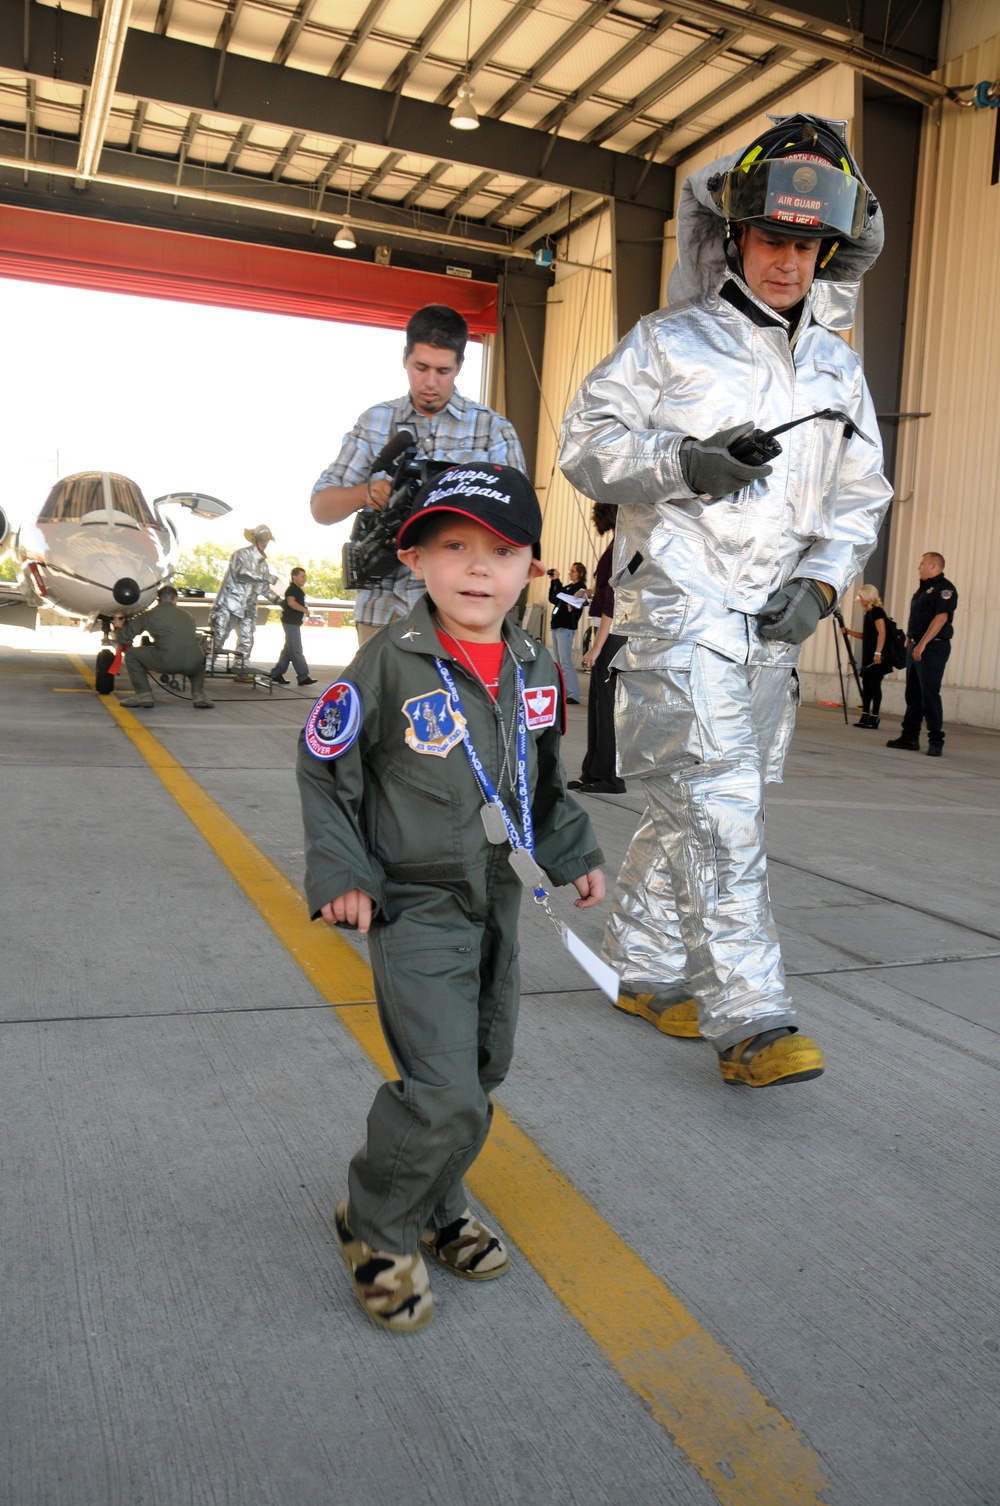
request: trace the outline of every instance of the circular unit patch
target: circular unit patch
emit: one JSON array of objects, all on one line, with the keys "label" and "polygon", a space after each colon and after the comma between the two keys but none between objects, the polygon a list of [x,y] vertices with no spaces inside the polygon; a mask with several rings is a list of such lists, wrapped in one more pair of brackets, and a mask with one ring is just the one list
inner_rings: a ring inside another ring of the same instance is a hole
[{"label": "circular unit patch", "polygon": [[336,759],[351,747],[359,735],[362,719],[362,707],[360,694],[355,686],[349,682],[343,681],[330,685],[316,702],[305,724],[304,736],[307,749],[311,755],[324,761]]}]

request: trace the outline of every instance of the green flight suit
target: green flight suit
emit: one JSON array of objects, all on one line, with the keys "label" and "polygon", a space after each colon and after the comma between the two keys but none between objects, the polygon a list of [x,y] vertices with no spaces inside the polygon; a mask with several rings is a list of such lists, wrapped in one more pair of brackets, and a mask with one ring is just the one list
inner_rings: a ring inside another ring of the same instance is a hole
[{"label": "green flight suit", "polygon": [[441,756],[415,749],[413,710],[445,690],[432,658],[446,660],[457,685],[472,742],[519,831],[518,801],[503,775],[502,739],[510,744],[509,767],[516,769],[516,682],[515,661],[521,665],[527,694],[538,687],[550,693],[537,699],[550,723],[528,731],[528,769],[536,858],[554,887],[568,883],[604,863],[588,818],[567,793],[560,757],[560,679],[547,651],[508,622],[498,707],[462,662],[441,646],[425,595],[406,618],[387,626],[363,646],[343,676],[360,694],[363,711],[358,739],[336,759],[320,761],[299,741],[298,772],[306,836],[306,891],[310,914],[354,887],[371,895],[376,907],[369,943],[380,1021],[400,1079],[380,1087],[368,1117],[367,1143],[352,1160],[349,1179],[350,1222],[355,1235],[381,1251],[414,1253],[423,1227],[443,1228],[468,1206],[461,1180],[487,1138],[492,1112],[489,1095],[503,1080],[510,1064],[519,997],[517,923],[522,887],[508,861],[509,845],[488,842],[480,814],[484,801],[461,740]]},{"label": "green flight suit", "polygon": [[205,670],[205,651],[194,621],[190,614],[174,603],[164,601],[147,611],[131,618],[118,633],[118,640],[129,645],[133,638],[144,633],[153,638],[152,646],[127,647],[124,658],[133,690],[139,695],[151,693],[147,669],[158,675],[166,673],[187,675],[190,679],[193,694],[196,698],[204,694]]}]

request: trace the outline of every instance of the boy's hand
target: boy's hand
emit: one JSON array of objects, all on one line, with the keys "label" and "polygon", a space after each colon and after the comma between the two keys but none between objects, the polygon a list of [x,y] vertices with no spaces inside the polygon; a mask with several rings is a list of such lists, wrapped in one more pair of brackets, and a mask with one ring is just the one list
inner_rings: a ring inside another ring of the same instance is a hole
[{"label": "boy's hand", "polygon": [[357,928],[358,932],[363,935],[369,931],[372,917],[372,899],[367,893],[355,888],[322,906],[320,912],[321,917],[329,924],[346,923]]},{"label": "boy's hand", "polygon": [[574,880],[573,884],[580,896],[574,903],[575,908],[589,908],[601,904],[605,897],[605,878],[603,870],[595,869]]}]

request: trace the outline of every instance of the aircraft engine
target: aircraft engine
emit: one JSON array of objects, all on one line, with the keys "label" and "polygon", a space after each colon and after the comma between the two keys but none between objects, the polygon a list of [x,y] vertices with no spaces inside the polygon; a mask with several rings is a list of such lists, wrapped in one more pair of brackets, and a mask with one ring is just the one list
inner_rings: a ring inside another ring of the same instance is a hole
[{"label": "aircraft engine", "polygon": [[9,520],[4,510],[0,507],[0,551],[4,548],[11,532]]},{"label": "aircraft engine", "polygon": [[141,592],[139,585],[135,580],[129,577],[122,577],[115,583],[112,593],[116,602],[123,606],[130,606],[135,604],[139,599]]}]

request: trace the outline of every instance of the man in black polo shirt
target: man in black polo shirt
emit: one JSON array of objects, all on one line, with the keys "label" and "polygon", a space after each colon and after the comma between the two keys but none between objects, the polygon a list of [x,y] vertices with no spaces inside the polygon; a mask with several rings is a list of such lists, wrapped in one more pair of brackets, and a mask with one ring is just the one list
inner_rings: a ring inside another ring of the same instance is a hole
[{"label": "man in black polo shirt", "polygon": [[306,612],[304,588],[307,573],[299,566],[291,572],[290,581],[285,593],[281,621],[284,630],[285,644],[278,662],[270,673],[272,680],[282,684],[288,684],[283,675],[289,664],[294,668],[299,686],[307,686],[317,682],[310,676],[308,666],[302,652],[301,639],[301,625]]},{"label": "man in black polo shirt", "polygon": [[907,631],[907,672],[905,692],[906,708],[899,737],[888,741],[887,746],[912,751],[920,751],[919,737],[922,722],[926,720],[928,736],[928,756],[942,757],[944,737],[940,687],[950,653],[953,630],[952,621],[958,600],[957,590],[944,574],[945,557],[935,551],[923,554],[918,567],[920,585],[911,600]]}]

